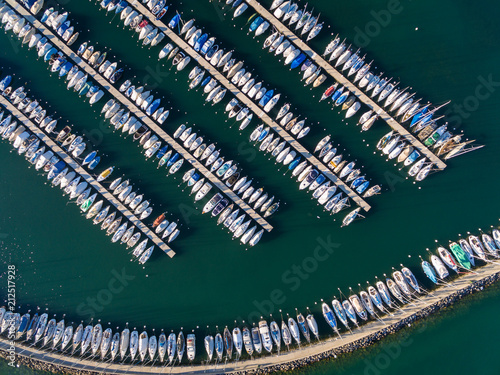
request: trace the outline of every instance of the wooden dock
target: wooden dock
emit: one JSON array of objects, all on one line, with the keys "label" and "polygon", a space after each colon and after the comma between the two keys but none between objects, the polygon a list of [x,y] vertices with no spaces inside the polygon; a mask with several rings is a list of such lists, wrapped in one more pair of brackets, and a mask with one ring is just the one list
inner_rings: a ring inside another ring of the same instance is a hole
[{"label": "wooden dock", "polygon": [[316,169],[322,173],[335,184],[352,200],[366,211],[370,210],[371,206],[335,174],[306,149],[266,113],[255,103],[251,100],[208,61],[192,48],[189,44],[170,29],[160,20],[156,20],[150,11],[139,2],[135,1],[129,5],[137,11],[147,17],[149,22],[159,29],[179,47],[191,56],[191,58],[204,68],[241,102],[249,108],[252,112],[272,129],[294,149],[313,165]]},{"label": "wooden dock", "polygon": [[305,53],[313,61],[333,78],[346,88],[364,104],[370,109],[379,114],[381,119],[385,121],[391,128],[399,133],[405,140],[413,145],[421,154],[425,156],[436,166],[442,171],[447,165],[430,150],[412,134],[384,110],[359,88],[352,83],[333,67],[302,40],[285,26],[270,12],[265,8],[256,0],[245,0],[251,6],[264,18],[297,47]]},{"label": "wooden dock", "polygon": [[40,22],[23,7],[14,0],[7,0],[5,1],[24,17],[55,46],[59,49],[113,96],[117,100],[129,110],[131,114],[146,125],[173,148],[177,152],[188,162],[199,171],[215,186],[228,197],[263,228],[269,232],[274,228],[267,221],[230,189],[220,180],[169,135],[157,124],[142,111],[128,98],[113,86],[96,71],[75,53],[44,25]]},{"label": "wooden dock", "polygon": [[176,253],[166,244],[151,230],[114,196],[106,189],[92,176],[84,169],[59,146],[10,102],[4,97],[0,95],[0,102],[7,110],[11,112],[13,116],[17,117],[19,121],[42,141],[70,167],[79,175],[111,204],[115,207],[117,211],[138,228],[148,238],[152,241],[163,251],[172,258]]}]

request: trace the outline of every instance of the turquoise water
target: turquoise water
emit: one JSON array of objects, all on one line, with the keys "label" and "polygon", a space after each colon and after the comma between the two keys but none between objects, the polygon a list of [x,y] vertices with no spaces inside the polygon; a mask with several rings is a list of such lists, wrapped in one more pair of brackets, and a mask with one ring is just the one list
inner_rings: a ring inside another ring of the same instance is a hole
[{"label": "turquoise water", "polygon": [[[128,325],[142,329],[196,331],[198,338],[227,326],[261,316],[280,318],[280,310],[292,314],[297,307],[304,313],[307,307],[320,319],[318,301],[330,299],[340,287],[345,293],[403,263],[413,269],[421,281],[424,276],[418,271],[419,255],[426,256],[425,248],[435,249],[435,240],[445,244],[450,238],[498,223],[499,200],[493,189],[499,178],[490,169],[498,164],[499,129],[495,118],[500,97],[496,85],[490,91],[479,88],[484,80],[500,81],[498,72],[500,26],[496,23],[500,10],[498,4],[489,0],[480,7],[461,1],[435,3],[401,1],[402,9],[362,48],[386,75],[397,77],[435,105],[450,100],[447,117],[451,125],[487,147],[449,162],[448,168],[417,185],[405,179],[398,169],[373,152],[375,143],[389,130],[380,122],[369,132],[361,135],[355,125],[356,117],[346,122],[324,102],[318,103],[322,88],[311,92],[299,84],[299,77],[260,49],[265,36],[255,40],[246,35],[245,20],[250,14],[233,21],[218,7],[206,1],[180,3],[176,8],[214,34],[226,48],[233,48],[268,84],[280,92],[315,126],[303,143],[310,148],[329,132],[364,169],[372,180],[385,186],[385,192],[369,201],[374,206],[365,219],[340,230],[339,219],[324,214],[281,170],[247,143],[251,129],[241,132],[223,113],[224,105],[206,107],[200,91],[187,91],[188,69],[177,73],[168,62],[157,63],[159,48],[145,49],[114,19],[99,10],[93,1],[72,1],[64,5],[83,32],[79,41],[90,40],[132,69],[125,77],[147,82],[175,108],[163,128],[172,133],[182,123],[193,125],[211,141],[216,141],[227,157],[238,161],[246,173],[282,202],[280,210],[269,220],[275,229],[250,251],[237,244],[209,218],[200,215],[202,204],[195,204],[179,186],[180,178],[167,177],[151,162],[146,162],[132,142],[110,131],[99,114],[103,103],[91,108],[48,71],[45,64],[35,59],[36,52],[13,46],[11,34],[0,36],[1,59],[4,70],[17,73],[17,83],[26,82],[34,96],[47,102],[62,120],[89,136],[106,161],[102,166],[114,165],[156,204],[153,216],[164,210],[180,221],[182,233],[172,246],[178,255],[172,259],[157,251],[144,268],[130,261],[131,256],[122,246],[116,245],[78,214],[78,210],[53,189],[4,142],[0,142],[3,165],[0,183],[0,238],[3,265],[17,265],[16,292],[18,304],[34,310],[39,307],[77,323],[94,317],[113,327]],[[482,318],[494,314],[498,292],[492,292],[432,321],[426,332],[409,336],[415,341],[383,372],[420,371],[411,361],[436,365],[444,361],[433,354],[439,350],[443,358],[455,355],[473,333],[487,348],[494,335],[484,337],[487,322],[490,332],[499,327],[495,320]],[[384,1],[332,4],[316,1],[310,3],[332,29],[324,29],[311,46],[320,53],[336,32],[352,41],[375,20],[372,10],[380,14],[388,5]],[[308,373],[364,373],[365,360],[375,361],[383,344],[344,359],[311,367]],[[103,299],[116,272],[128,275],[124,288],[107,299]],[[333,253],[323,261],[311,262],[316,245],[330,242]],[[493,357],[482,356],[475,369],[486,373],[498,367]],[[463,320],[479,321],[486,326],[464,334]],[[403,342],[405,336],[397,336],[386,341]]]}]

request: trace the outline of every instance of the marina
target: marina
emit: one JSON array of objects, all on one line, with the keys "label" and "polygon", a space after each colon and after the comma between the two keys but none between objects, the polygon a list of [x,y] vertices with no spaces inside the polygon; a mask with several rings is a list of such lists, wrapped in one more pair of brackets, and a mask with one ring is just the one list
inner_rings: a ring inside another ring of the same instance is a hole
[{"label": "marina", "polygon": [[140,110],[126,97],[113,86],[68,47],[63,43],[59,39],[24,8],[12,0],[6,0],[9,4],[32,24],[67,56],[72,59],[75,63],[94,79],[115,98],[121,103],[138,119],[143,122],[161,138],[165,141],[188,162],[201,173],[222,192],[228,197],[263,228],[268,232],[273,229],[272,225],[260,215],[239,197],[202,164],[195,158],[160,127]]},{"label": "marina", "polygon": [[99,182],[77,163],[60,147],[22,113],[2,96],[0,96],[0,103],[23,123],[35,135],[52,149],[54,153],[58,155],[62,160],[76,172],[85,179],[89,185],[90,185],[120,212],[126,218],[165,253],[171,258],[175,256],[175,252],[166,244],[152,231],[107,190]]},{"label": "marina", "polygon": [[366,212],[371,209],[371,205],[361,198],[357,192],[352,189],[334,173],[322,163],[310,152],[306,149],[295,139],[277,123],[262,109],[245,95],[241,90],[225,77],[197,52],[187,43],[169,28],[160,20],[156,20],[149,10],[137,1],[131,4],[139,13],[148,15],[149,22],[156,27],[185,52],[196,62],[205,69],[233,95],[242,103],[246,106],[262,121],[266,124],[283,139],[294,149],[337,186],[354,202]]}]

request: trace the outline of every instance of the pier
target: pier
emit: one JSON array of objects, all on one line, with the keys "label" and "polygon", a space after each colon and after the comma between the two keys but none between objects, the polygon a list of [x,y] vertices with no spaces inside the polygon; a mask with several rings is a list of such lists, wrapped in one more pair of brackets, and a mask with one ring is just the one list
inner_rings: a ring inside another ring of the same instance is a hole
[{"label": "pier", "polygon": [[[391,315],[385,315],[379,320],[371,321],[350,333],[342,332],[342,339],[332,338],[289,351],[282,350],[280,355],[260,356],[250,360],[233,361],[216,365],[212,364],[174,366],[162,367],[139,364],[135,365],[120,363],[99,362],[42,350],[24,343],[14,342],[16,355],[23,358],[27,361],[37,361],[54,366],[54,370],[86,371],[95,373],[110,374],[126,374],[130,375],[168,373],[201,375],[209,373],[218,374],[225,373],[254,374],[258,373],[290,370],[324,359],[354,351],[358,348],[363,348],[374,343],[391,334],[450,305],[464,296],[472,293],[495,281],[500,273],[500,264],[491,263],[460,277],[448,285],[442,286],[412,303],[405,305],[400,309],[393,311]],[[9,353],[10,341],[2,336],[0,340],[0,350]],[[197,345],[199,354],[203,352],[203,345]],[[202,338],[198,337],[198,344]],[[203,358],[207,357],[202,353]]]},{"label": "pier", "polygon": [[353,201],[365,211],[369,211],[371,206],[342,180],[321,162],[286,131],[255,103],[249,98],[237,87],[203,57],[197,52],[183,39],[166,26],[161,20],[156,20],[150,11],[138,1],[128,4],[137,11],[147,17],[149,22],[155,26],[169,38],[216,79],[231,93],[241,102],[245,105],[261,120],[275,132],[319,171],[335,184]]},{"label": "pier", "polygon": [[361,102],[374,112],[379,113],[380,119],[384,120],[391,128],[400,134],[403,138],[441,170],[448,166],[430,150],[419,140],[360,89],[352,83],[337,70],[333,67],[302,40],[285,26],[271,13],[256,0],[248,0],[245,2],[249,5],[272,25],[313,61],[333,78],[351,92]]},{"label": "pier", "polygon": [[151,230],[114,196],[106,189],[92,176],[84,169],[59,146],[10,102],[4,97],[0,95],[0,103],[17,118],[27,128],[43,142],[69,166],[100,194],[112,204],[119,213],[137,227],[149,239],[171,258],[176,254],[171,248],[167,245]]},{"label": "pier", "polygon": [[6,2],[25,18],[55,46],[61,50],[65,55],[76,63],[86,73],[113,96],[117,100],[129,110],[131,114],[146,125],[166,142],[188,162],[199,171],[215,186],[228,197],[263,228],[269,232],[274,228],[267,221],[237,195],[195,158],[183,147],[178,143],[142,111],[136,107],[134,103],[117,89],[100,74],[76,54],[51,31],[45,25],[40,22],[22,6],[13,0],[6,0]]}]

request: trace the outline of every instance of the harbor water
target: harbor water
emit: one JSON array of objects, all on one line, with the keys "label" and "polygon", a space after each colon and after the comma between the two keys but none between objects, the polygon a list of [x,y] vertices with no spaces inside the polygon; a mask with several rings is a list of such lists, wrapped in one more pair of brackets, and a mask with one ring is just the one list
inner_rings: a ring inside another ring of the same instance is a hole
[{"label": "harbor water", "polygon": [[[146,161],[136,143],[112,131],[99,112],[106,99],[91,107],[40,61],[35,52],[19,45],[10,32],[0,34],[0,64],[3,74],[14,74],[14,88],[23,84],[59,118],[59,129],[69,123],[77,133],[84,134],[103,159],[96,173],[113,164],[116,168],[113,177],[124,174],[155,204],[148,225],[164,211],[168,218],[179,218],[181,234],[171,246],[177,255],[171,259],[157,249],[145,266],[138,265],[124,246],[114,244],[55,189],[4,141],[0,142],[1,177],[0,182],[0,294],[7,300],[7,266],[16,265],[16,303],[24,310],[46,309],[69,322],[100,320],[104,327],[136,327],[158,335],[162,330],[197,334],[198,358],[205,359],[202,338],[228,327],[248,325],[271,315],[281,322],[281,312],[295,317],[295,309],[313,312],[325,337],[329,329],[321,316],[320,301],[353,291],[404,264],[412,269],[419,280],[424,281],[419,255],[428,259],[427,247],[434,252],[438,243],[446,246],[448,241],[497,224],[500,199],[497,193],[500,133],[496,118],[500,101],[500,24],[500,4],[487,0],[479,6],[463,0],[435,2],[401,0],[344,2],[308,1],[327,26],[310,45],[320,53],[337,33],[361,47],[378,71],[397,80],[437,106],[451,100],[444,110],[450,127],[487,147],[448,161],[448,167],[417,184],[375,150],[376,142],[390,129],[380,121],[368,132],[362,134],[356,124],[359,114],[348,120],[327,102],[317,103],[327,84],[313,90],[303,87],[298,75],[261,48],[265,37],[247,36],[249,11],[234,21],[222,2],[205,0],[177,2],[174,6],[186,20],[193,18],[225,48],[230,49],[283,98],[278,103],[291,102],[293,112],[305,117],[313,130],[302,142],[309,150],[328,133],[373,182],[383,185],[383,194],[370,198],[371,209],[364,219],[340,229],[341,219],[347,214],[328,216],[289,176],[285,167],[280,168],[247,141],[251,132],[259,123],[256,119],[241,133],[237,124],[224,113],[224,104],[206,105],[201,90],[188,90],[188,73],[194,64],[179,73],[168,60],[158,61],[158,53],[167,40],[152,48],[143,48],[135,33],[123,28],[118,16],[106,15],[93,0],[59,1],[81,32],[78,44],[87,40],[125,67],[124,78],[145,84],[173,108],[163,128],[171,135],[180,124],[189,124],[210,143],[217,142],[227,160],[234,159],[255,182],[280,200],[280,209],[268,220],[274,227],[255,248],[247,248],[235,240],[210,217],[200,214],[205,201],[194,203],[179,174],[170,177],[151,160]],[[453,374],[469,371],[498,374],[494,340],[500,328],[497,317],[499,289],[496,285],[431,318],[348,357],[321,363],[299,371],[303,374],[388,374],[434,372]],[[14,369],[0,362],[0,374],[35,374],[29,369]],[[465,351],[472,362],[460,360]],[[164,21],[175,14],[170,8]]]}]

